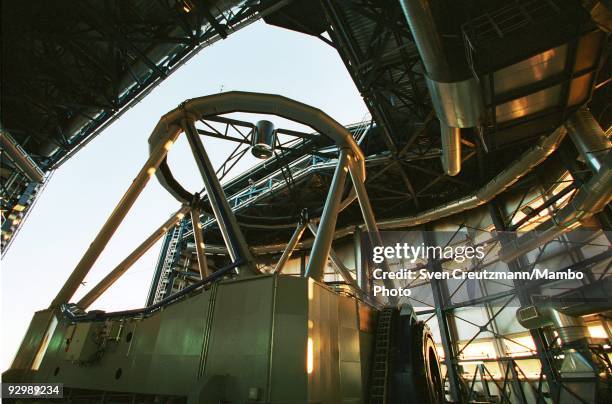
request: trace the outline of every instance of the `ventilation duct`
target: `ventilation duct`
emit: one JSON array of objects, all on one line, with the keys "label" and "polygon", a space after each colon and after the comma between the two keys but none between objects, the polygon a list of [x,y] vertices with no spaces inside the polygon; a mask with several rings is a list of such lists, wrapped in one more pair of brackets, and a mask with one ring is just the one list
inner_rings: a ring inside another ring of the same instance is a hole
[{"label": "ventilation duct", "polygon": [[598,366],[596,365],[588,348],[589,338],[588,330],[583,321],[582,318],[570,316],[549,304],[534,305],[518,309],[516,314],[519,322],[522,326],[528,329],[535,329],[548,326],[552,326],[558,337],[560,346],[564,350],[564,354],[560,369],[562,377],[585,377],[590,379],[594,377],[597,371]]},{"label": "ventilation duct", "polygon": [[[550,300],[540,301],[535,304],[517,309],[516,315],[518,322],[524,327],[531,330],[550,326],[556,332],[560,346],[563,352],[560,374],[565,384],[582,398],[581,402],[609,402],[609,394],[608,381],[604,378],[606,366],[598,356],[593,354],[590,348],[590,334],[581,316],[598,313],[609,310],[612,305],[609,295],[612,285],[612,280],[605,280],[590,284],[574,290],[554,296]],[[592,401],[592,397],[598,397],[599,400]],[[562,397],[561,402],[567,402]],[[572,398],[568,402],[575,402]]]},{"label": "ventilation duct", "polygon": [[442,147],[442,163],[444,170],[448,175],[453,176],[457,175],[461,169],[461,136],[460,129],[458,128],[445,125],[441,125]]},{"label": "ventilation duct", "polygon": [[602,161],[609,150],[611,149],[612,145],[610,141],[606,136],[602,129],[589,110],[583,107],[568,119],[565,125],[569,135],[576,147],[582,159],[595,174],[602,169]]},{"label": "ventilation duct", "polygon": [[463,47],[461,43],[449,43],[449,39],[444,39],[438,27],[447,25],[437,23],[432,7],[433,0],[400,0],[401,7],[409,25],[424,66],[426,73],[426,81],[431,97],[433,106],[440,121],[442,141],[442,161],[446,174],[452,176],[457,175],[461,170],[460,129],[478,126],[483,109],[478,83],[472,76],[468,66]]},{"label": "ventilation duct", "polygon": [[568,315],[556,308],[551,304],[538,304],[517,309],[517,319],[522,326],[528,329],[535,329],[549,326],[553,326],[559,337],[560,346],[567,346],[579,340],[583,340],[588,338],[588,331],[581,318]]},{"label": "ventilation duct", "polygon": [[[457,200],[439,206],[412,216],[383,220],[378,222],[378,230],[385,230],[412,227],[454,215],[477,207],[487,203],[519,180],[526,174],[541,163],[556,150],[565,136],[567,130],[561,126],[550,135],[541,139],[538,143],[524,153],[507,168],[477,191]],[[255,246],[251,248],[255,254],[260,255],[282,252],[286,248],[286,243]],[[351,225],[335,230],[334,239],[338,239],[352,234],[355,230],[355,226]],[[207,244],[207,253],[224,254],[228,251],[223,246]],[[305,249],[311,246],[313,240],[306,240],[296,244],[296,249]],[[356,198],[353,191],[343,202],[342,209],[350,204]]]},{"label": "ventilation duct", "polygon": [[507,168],[486,184],[480,189],[464,197],[413,216],[387,220],[379,221],[379,229],[410,227],[433,221],[475,208],[488,202],[515,183],[527,173],[542,162],[558,148],[566,133],[565,127],[560,127],[552,134],[544,138],[534,146],[523,154]]},{"label": "ventilation duct", "polygon": [[588,110],[582,109],[570,118],[566,126],[569,133],[583,159],[594,171],[592,178],[580,187],[576,195],[565,207],[554,213],[552,217],[533,231],[504,247],[500,254],[500,259],[505,262],[509,262],[535,249],[566,232],[579,227],[582,220],[586,219],[601,211],[612,199],[612,155],[609,151],[610,143],[601,129]]}]

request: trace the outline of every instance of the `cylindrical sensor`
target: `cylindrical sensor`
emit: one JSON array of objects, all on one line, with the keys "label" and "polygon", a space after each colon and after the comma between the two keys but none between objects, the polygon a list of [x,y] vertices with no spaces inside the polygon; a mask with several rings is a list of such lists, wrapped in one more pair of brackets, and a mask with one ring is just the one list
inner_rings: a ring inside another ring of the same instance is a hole
[{"label": "cylindrical sensor", "polygon": [[255,125],[251,143],[252,145],[251,151],[254,156],[261,159],[267,159],[273,155],[276,139],[276,131],[273,123],[266,120],[260,120]]}]

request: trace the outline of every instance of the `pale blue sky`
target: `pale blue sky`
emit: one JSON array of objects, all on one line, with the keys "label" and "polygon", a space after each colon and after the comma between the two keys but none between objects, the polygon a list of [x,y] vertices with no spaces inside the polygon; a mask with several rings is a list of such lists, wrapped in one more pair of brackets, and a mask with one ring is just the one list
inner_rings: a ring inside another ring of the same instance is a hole
[{"label": "pale blue sky", "polygon": [[[343,124],[361,121],[367,110],[349,75],[335,50],[318,39],[258,22],[205,49],[176,72],[57,170],[2,262],[2,332],[2,370],[8,368],[34,312],[47,307],[147,158],[147,138],[160,117],[186,99],[229,90],[275,93],[318,107]],[[178,208],[178,203],[153,179],[142,194],[86,279],[87,285],[79,290],[73,301],[78,299]],[[141,307],[144,302],[160,247],[158,243],[91,307],[110,311]],[[169,160],[179,179],[192,189],[199,188],[201,180],[185,141],[180,141],[172,148]],[[210,140],[207,145],[214,164],[221,164],[233,146]],[[277,126],[300,129],[275,118]],[[248,161],[240,167],[247,168]]]}]

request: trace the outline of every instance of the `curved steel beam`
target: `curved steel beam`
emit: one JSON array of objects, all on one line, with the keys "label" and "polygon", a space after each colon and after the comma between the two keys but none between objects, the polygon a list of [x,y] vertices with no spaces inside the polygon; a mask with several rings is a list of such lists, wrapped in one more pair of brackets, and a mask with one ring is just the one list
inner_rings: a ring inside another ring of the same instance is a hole
[{"label": "curved steel beam", "polygon": [[[355,157],[365,178],[365,158],[361,150],[347,129],[321,110],[279,95],[235,91],[211,95],[188,100],[162,117],[148,139],[151,151],[159,144],[166,141],[169,127],[180,126],[182,119],[197,120],[207,116],[241,112],[275,115],[287,119],[306,125],[334,141],[339,148],[348,148]],[[156,174],[161,184],[178,200],[182,203],[190,203],[192,195],[181,186],[174,178],[168,168],[165,158]]]}]

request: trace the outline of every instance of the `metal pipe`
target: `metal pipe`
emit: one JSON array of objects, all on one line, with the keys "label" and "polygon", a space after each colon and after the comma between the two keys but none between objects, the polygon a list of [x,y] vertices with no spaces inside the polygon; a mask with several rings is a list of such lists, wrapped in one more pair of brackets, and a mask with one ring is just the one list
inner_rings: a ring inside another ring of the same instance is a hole
[{"label": "metal pipe", "polygon": [[436,23],[428,0],[400,0],[400,4],[411,31],[420,56],[427,73],[431,77],[438,80],[447,79],[451,76],[452,71],[451,66],[447,58],[443,41]]},{"label": "metal pipe", "polygon": [[146,239],[105,277],[84,296],[77,304],[81,309],[85,310],[94,302],[109,288],[145,253],[162,237],[174,226],[182,219],[189,209],[189,206],[183,206],[175,213]]},{"label": "metal pipe", "polygon": [[382,240],[378,231],[376,220],[365,186],[365,180],[357,168],[353,163],[352,159],[350,159],[348,166],[349,171],[355,192],[356,192],[361,211],[364,221],[366,230],[370,233],[369,238],[375,237],[371,240],[374,245],[382,245]]},{"label": "metal pipe", "polygon": [[205,247],[202,235],[202,231],[200,219],[200,210],[197,205],[198,200],[191,208],[191,217],[194,237],[196,254],[197,258],[198,266],[198,270],[202,279],[207,278],[210,274],[205,254]]},{"label": "metal pipe", "polygon": [[165,158],[171,146],[178,136],[180,132],[178,127],[174,126],[166,128],[167,136],[155,146],[146,162],[95,238],[61,289],[51,303],[50,308],[58,307],[62,304],[68,302],[74,294],[85,277],[132,206],[137,198],[140,194],[159,165]]},{"label": "metal pipe", "polygon": [[[561,127],[550,135],[541,139],[535,146],[523,153],[515,162],[478,190],[464,197],[428,210],[413,216],[393,218],[377,222],[375,220],[369,222],[375,224],[378,228],[387,230],[392,229],[412,227],[433,221],[469,210],[490,202],[495,197],[506,190],[543,161],[558,148],[566,133],[565,128]],[[252,248],[255,254],[268,254],[282,251],[287,245],[283,243],[256,246]],[[334,239],[345,237],[353,233],[356,226],[352,225],[336,230],[334,234]],[[364,218],[370,217],[369,213],[364,213],[363,208],[368,209],[370,199],[364,199],[362,193],[362,198],[365,202],[363,206],[360,204]],[[308,240],[295,245],[300,249],[309,247],[312,242]],[[215,253],[227,253],[222,246],[210,246],[215,248]],[[367,224],[358,226],[367,230],[369,225]],[[354,187],[355,191],[359,187]]]},{"label": "metal pipe", "polygon": [[193,120],[189,119],[184,119],[182,124],[188,139],[189,144],[203,179],[205,188],[212,208],[232,261],[240,260],[244,262],[244,267],[250,275],[258,273],[254,260],[247,246],[246,242],[228,202],[226,197],[195,127]]},{"label": "metal pipe", "polygon": [[[351,159],[349,162],[349,171],[354,189],[356,192],[359,203],[364,220],[365,226],[370,242],[371,246],[382,246],[384,245],[380,234],[374,213],[367,192],[364,179]],[[395,287],[393,280],[384,278],[383,283],[387,288],[392,289]],[[384,272],[389,272],[390,269],[386,260],[384,260],[382,264]],[[397,301],[396,297],[390,298],[390,302],[395,304]]]},{"label": "metal pipe", "polygon": [[0,131],[0,145],[2,149],[16,165],[18,169],[22,171],[30,180],[38,183],[42,183],[44,178],[44,174],[38,166],[30,157],[27,153],[12,137],[7,131]]},{"label": "metal pipe", "polygon": [[356,290],[358,291],[363,290],[359,286],[357,281],[352,275],[348,267],[346,267],[340,258],[334,250],[330,249],[329,257],[333,267],[340,273],[344,280]]},{"label": "metal pipe", "polygon": [[547,326],[553,326],[557,332],[562,346],[566,345],[578,340],[587,338],[589,334],[587,329],[581,318],[568,315],[559,310],[549,303],[539,303],[541,304],[519,308],[516,315],[519,322],[522,326],[529,329],[541,328]]},{"label": "metal pipe", "polygon": [[357,282],[360,288],[366,293],[368,293],[369,286],[368,281],[367,265],[364,265],[364,258],[362,254],[362,231],[357,225],[353,234],[353,244],[355,267],[356,274],[357,278]]},{"label": "metal pipe", "polygon": [[[580,226],[582,221],[600,212],[612,199],[612,153],[608,150],[602,158],[596,157],[595,165],[600,168],[588,182],[581,186],[575,196],[566,206],[554,213],[550,219],[532,231],[516,240],[500,251],[499,258],[505,262],[509,262],[517,257],[543,245],[553,239],[567,232]],[[575,130],[576,145],[579,150],[585,145],[603,145],[603,139],[595,140],[591,138],[597,135],[605,137],[604,132],[590,131],[581,131]],[[581,121],[580,116],[576,120]]]},{"label": "metal pipe", "polygon": [[595,174],[602,169],[602,160],[612,147],[611,143],[600,126],[591,113],[585,106],[576,111],[565,123],[568,133],[584,161]]},{"label": "metal pipe", "polygon": [[484,109],[478,83],[471,73],[462,47],[451,44],[445,40],[437,23],[432,7],[433,0],[400,0],[401,8],[409,26],[426,72],[426,83],[430,93],[433,107],[440,122],[443,154],[442,162],[446,173],[451,176],[457,175],[461,168],[461,137],[460,128],[474,127],[478,125]]},{"label": "metal pipe", "polygon": [[[344,264],[340,258],[331,247],[329,253],[329,258],[334,268],[342,277],[347,283],[357,290],[362,290],[357,282],[353,277],[350,272],[350,271]],[[315,238],[317,235],[319,230],[316,224],[312,223],[308,223],[308,228]],[[311,255],[312,258],[312,252]]]},{"label": "metal pipe", "polygon": [[[178,107],[164,115],[149,137],[150,149],[156,146],[159,141],[165,139],[168,125],[180,125],[186,114],[196,118],[213,115],[220,115],[237,111],[249,113],[271,114],[310,126],[315,131],[332,139],[339,148],[348,148],[358,161],[361,171],[365,177],[365,157],[349,131],[322,111],[302,103],[277,95],[231,91],[187,100]],[[158,180],[170,193],[182,203],[191,203],[191,194],[182,188],[172,177],[170,171],[160,169],[157,173]]]},{"label": "metal pipe", "polygon": [[291,256],[296,246],[300,240],[307,226],[307,222],[300,222],[297,227],[291,238],[287,244],[283,253],[273,271],[273,273],[281,273],[284,266]]},{"label": "metal pipe", "polygon": [[507,168],[478,190],[459,199],[436,207],[413,216],[385,220],[378,222],[379,229],[389,229],[415,226],[453,215],[464,211],[473,209],[488,202],[507,189],[544,160],[558,148],[566,133],[565,127],[560,127],[550,135],[541,139],[536,145],[524,153]]},{"label": "metal pipe", "polygon": [[310,277],[317,281],[321,281],[324,275],[324,271],[332,244],[340,204],[347,174],[348,154],[348,150],[343,148],[340,152],[338,162],[327,197],[319,226],[314,242],[306,272],[306,276]]},{"label": "metal pipe", "polygon": [[447,175],[452,176],[456,176],[461,170],[461,132],[460,128],[449,126],[440,121],[441,130],[442,152],[442,162],[443,168]]}]

